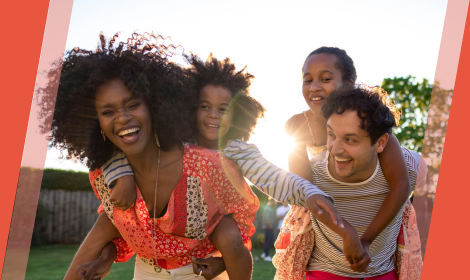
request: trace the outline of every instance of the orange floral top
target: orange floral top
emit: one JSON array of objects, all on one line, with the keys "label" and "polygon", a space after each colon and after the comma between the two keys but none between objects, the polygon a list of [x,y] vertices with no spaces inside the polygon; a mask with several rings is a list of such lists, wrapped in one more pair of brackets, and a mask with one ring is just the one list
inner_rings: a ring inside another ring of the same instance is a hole
[{"label": "orange floral top", "polygon": [[[91,184],[96,195],[102,203],[98,210],[99,213],[105,212],[120,232],[123,237],[114,240],[118,253],[117,262],[127,261],[135,252],[144,262],[154,265],[154,246],[156,246],[157,262],[162,268],[172,269],[187,265],[192,262],[192,257],[203,258],[213,250],[215,246],[211,243],[210,235],[224,215],[231,214],[237,224],[246,247],[251,248],[250,237],[255,233],[254,221],[259,205],[259,200],[240,174],[235,164],[226,158],[221,153],[185,143],[183,159],[183,173],[170,198],[166,213],[160,218],[151,219],[139,188],[136,185],[137,197],[135,205],[131,208],[125,211],[115,208],[109,200],[111,193],[105,182],[101,169],[90,172],[89,176]],[[152,242],[152,236],[155,236],[155,242]],[[151,234],[154,227],[156,232]]]}]

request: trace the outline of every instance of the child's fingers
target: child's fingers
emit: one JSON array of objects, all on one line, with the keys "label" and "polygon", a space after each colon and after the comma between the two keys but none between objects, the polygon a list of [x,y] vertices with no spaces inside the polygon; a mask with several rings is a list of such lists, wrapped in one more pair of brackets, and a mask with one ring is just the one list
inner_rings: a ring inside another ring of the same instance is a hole
[{"label": "child's fingers", "polygon": [[363,260],[360,261],[356,263],[350,265],[351,270],[355,271],[356,272],[367,272],[367,270],[369,263],[363,259]]},{"label": "child's fingers", "polygon": [[210,262],[205,259],[196,258],[192,258],[194,264],[195,263],[197,265],[202,266],[206,266],[210,265]]},{"label": "child's fingers", "polygon": [[133,206],[133,204],[131,205],[123,205],[119,207],[117,207],[123,211],[125,211],[129,209]]},{"label": "child's fingers", "polygon": [[200,263],[206,263],[201,259],[193,258],[193,264],[192,262],[193,269],[193,273],[197,275],[198,276],[204,276],[205,278],[208,276],[209,272],[209,270],[207,266]]},{"label": "child's fingers", "polygon": [[313,202],[313,203],[309,205],[309,206],[314,209],[308,209],[313,213],[317,213],[315,214],[319,215],[323,214],[323,212],[319,206],[318,205],[316,201]]},{"label": "child's fingers", "polygon": [[317,201],[318,206],[327,212],[336,225],[338,225],[343,228],[344,228],[344,224],[341,217],[339,213],[331,202],[327,198],[322,196],[322,198]]}]

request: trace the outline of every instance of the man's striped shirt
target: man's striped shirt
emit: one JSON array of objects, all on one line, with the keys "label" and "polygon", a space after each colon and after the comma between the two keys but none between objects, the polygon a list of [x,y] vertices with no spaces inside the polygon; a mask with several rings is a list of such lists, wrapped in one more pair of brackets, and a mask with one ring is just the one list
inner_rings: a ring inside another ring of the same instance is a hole
[{"label": "man's striped shirt", "polygon": [[[350,223],[356,230],[359,236],[363,234],[376,215],[390,189],[378,161],[375,171],[371,177],[365,181],[358,183],[346,183],[338,181],[331,176],[328,169],[328,151],[324,151],[311,159],[313,175],[313,183],[326,193],[334,198],[336,208],[344,219]],[[370,245],[369,252],[372,259],[367,273],[359,273],[351,270],[342,250],[342,238],[313,217],[312,226],[315,232],[315,246],[308,267],[308,271],[323,271],[346,277],[369,277],[384,274],[394,269],[393,255],[396,249],[398,236],[401,224],[402,213],[404,209],[404,204],[396,217],[377,237]],[[415,187],[421,155],[403,147],[403,151],[407,165],[409,177],[412,189]]]}]

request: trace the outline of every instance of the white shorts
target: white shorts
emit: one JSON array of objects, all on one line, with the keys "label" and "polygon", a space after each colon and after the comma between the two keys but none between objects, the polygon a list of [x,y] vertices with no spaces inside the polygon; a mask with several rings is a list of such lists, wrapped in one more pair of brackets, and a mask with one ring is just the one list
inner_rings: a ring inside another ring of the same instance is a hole
[{"label": "white shorts", "polygon": [[[174,269],[168,271],[164,269],[159,273],[155,272],[153,266],[143,262],[137,255],[134,273],[134,280],[153,280],[157,279],[178,280],[195,280],[199,279],[194,277],[197,275],[193,273],[193,268],[191,264],[181,267]],[[228,275],[226,271],[220,275],[212,279],[219,280],[229,280]],[[198,278],[202,280],[205,278]]]}]

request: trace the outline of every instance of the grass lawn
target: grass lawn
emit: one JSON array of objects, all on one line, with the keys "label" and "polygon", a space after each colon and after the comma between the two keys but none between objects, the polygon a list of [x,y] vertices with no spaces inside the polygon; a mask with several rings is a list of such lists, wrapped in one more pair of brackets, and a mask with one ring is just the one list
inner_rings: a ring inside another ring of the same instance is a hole
[{"label": "grass lawn", "polygon": [[[31,248],[29,256],[25,280],[62,280],[65,275],[66,271],[79,247],[78,245],[49,245],[47,246],[40,246]],[[135,257],[125,263],[119,263],[113,264],[110,274],[106,278],[111,280],[131,280],[133,276]]]},{"label": "grass lawn", "polygon": [[[65,275],[67,269],[72,260],[74,255],[78,249],[78,245],[50,245],[46,246],[33,247],[30,251],[25,280],[62,280]],[[117,263],[112,266],[111,272],[106,279],[115,280],[131,280],[133,277],[135,258],[134,256],[131,260],[125,263]],[[267,262],[262,259],[254,262],[253,280],[272,280],[274,277],[275,269],[271,262]],[[260,257],[263,249],[253,249],[252,251],[253,257]],[[272,255],[275,250],[271,250]]]}]

